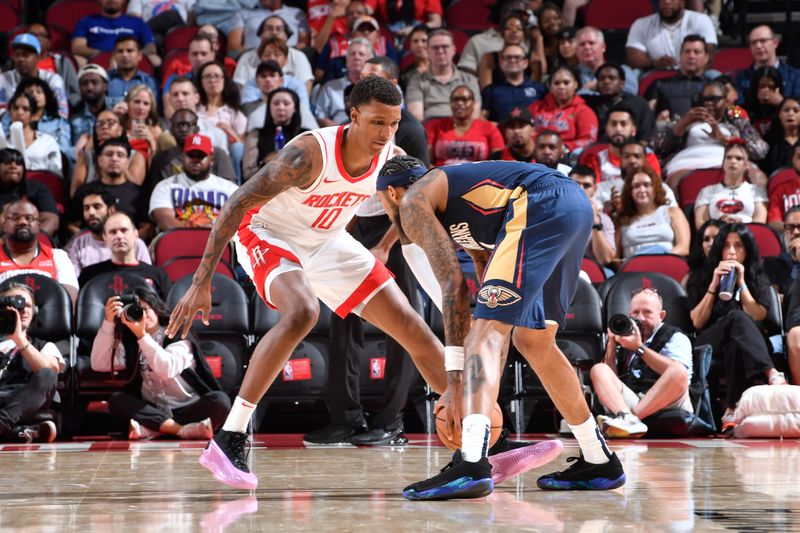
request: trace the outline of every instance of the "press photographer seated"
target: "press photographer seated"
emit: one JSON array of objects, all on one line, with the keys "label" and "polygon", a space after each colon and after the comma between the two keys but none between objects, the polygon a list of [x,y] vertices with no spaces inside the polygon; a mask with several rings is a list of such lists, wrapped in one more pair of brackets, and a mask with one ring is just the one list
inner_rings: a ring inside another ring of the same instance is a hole
[{"label": "press photographer seated", "polygon": [[[169,309],[150,287],[137,287],[123,297],[113,296],[106,301],[104,321],[93,342],[91,356],[92,369],[99,372],[114,372],[133,368],[124,374],[130,379],[126,391],[112,394],[108,401],[111,415],[129,423],[129,439],[155,438],[163,434],[174,435],[184,439],[210,439],[215,429],[222,425],[230,408],[230,401],[212,374],[191,335],[187,340],[169,339],[164,335],[164,327],[169,321]],[[139,301],[130,303],[134,295]]]},{"label": "press photographer seated", "polygon": [[14,440],[52,442],[56,436],[56,425],[50,420],[34,426],[19,425],[28,417],[48,407],[54,396],[58,373],[65,368],[65,359],[53,343],[41,341],[28,335],[27,330],[34,317],[34,294],[28,286],[11,281],[0,294],[0,371],[0,440]]},{"label": "press photographer seated", "polygon": [[603,362],[593,366],[590,373],[592,384],[603,407],[615,416],[598,416],[598,425],[607,436],[613,438],[633,438],[643,436],[648,428],[641,420],[659,411],[669,408],[678,408],[689,412],[693,411],[688,392],[692,369],[692,347],[688,337],[677,328],[663,322],[666,315],[660,294],[651,289],[641,289],[632,296],[630,316],[614,315],[609,320],[609,338]]}]

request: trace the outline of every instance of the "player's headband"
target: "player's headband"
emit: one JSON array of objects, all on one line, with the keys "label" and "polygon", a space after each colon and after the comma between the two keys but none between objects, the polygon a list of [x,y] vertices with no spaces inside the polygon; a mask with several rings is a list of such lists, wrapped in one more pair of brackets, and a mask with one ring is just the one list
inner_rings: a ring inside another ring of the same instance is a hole
[{"label": "player's headband", "polygon": [[429,171],[425,166],[415,166],[394,174],[388,175],[378,175],[376,187],[378,191],[383,191],[387,190],[389,186],[398,187],[404,187],[409,185],[416,181]]}]

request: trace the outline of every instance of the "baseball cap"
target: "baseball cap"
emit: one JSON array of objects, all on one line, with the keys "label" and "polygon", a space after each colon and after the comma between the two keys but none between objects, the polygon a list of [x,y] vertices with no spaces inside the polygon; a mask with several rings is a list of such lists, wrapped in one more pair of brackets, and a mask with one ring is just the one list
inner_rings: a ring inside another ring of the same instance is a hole
[{"label": "baseball cap", "polygon": [[90,63],[83,66],[78,72],[77,76],[79,81],[84,75],[91,73],[97,74],[104,80],[108,83],[108,77],[107,73],[105,69],[99,65]]},{"label": "baseball cap", "polygon": [[12,44],[12,49],[20,46],[24,46],[35,50],[37,54],[41,54],[41,45],[37,37],[31,34],[27,33],[23,33],[18,35],[13,39]]},{"label": "baseball cap", "polygon": [[508,112],[501,123],[501,127],[507,127],[510,123],[515,122],[519,122],[527,124],[533,124],[533,118],[527,108],[523,107],[515,107],[510,111]]},{"label": "baseball cap", "polygon": [[372,26],[376,31],[380,31],[380,27],[376,19],[370,16],[362,16],[357,18],[353,24],[351,29],[355,30],[363,24],[368,24]]},{"label": "baseball cap", "polygon": [[256,75],[258,75],[265,71],[270,70],[278,73],[281,75],[283,75],[282,69],[276,61],[272,60],[265,60],[260,63],[257,68]]},{"label": "baseball cap", "polygon": [[575,26],[570,26],[561,29],[557,35],[557,40],[563,40],[574,39],[576,36],[578,30]]},{"label": "baseball cap", "polygon": [[209,137],[201,134],[194,134],[187,137],[184,142],[183,152],[188,153],[194,151],[200,151],[208,155],[213,154],[213,148],[211,140]]}]

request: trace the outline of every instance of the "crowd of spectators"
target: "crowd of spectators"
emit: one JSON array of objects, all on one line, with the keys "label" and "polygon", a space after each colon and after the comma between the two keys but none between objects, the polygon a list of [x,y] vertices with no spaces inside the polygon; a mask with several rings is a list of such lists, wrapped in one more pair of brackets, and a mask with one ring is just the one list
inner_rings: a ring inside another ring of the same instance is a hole
[{"label": "crowd of spectators", "polygon": [[[154,372],[167,353],[190,365],[191,346],[145,347],[139,332],[156,337],[169,279],[153,264],[146,246],[172,227],[210,227],[228,197],[296,136],[313,128],[346,124],[350,119],[347,97],[351,86],[363,76],[380,75],[392,80],[403,95],[403,119],[396,139],[401,147],[433,165],[489,160],[538,162],[574,177],[594,201],[595,229],[585,253],[610,275],[626,260],[638,254],[672,254],[690,258],[688,283],[693,323],[704,339],[714,335],[738,304],[739,322],[759,322],[770,283],[787,295],[797,276],[800,178],[800,71],[777,56],[780,39],[767,24],[749,31],[751,66],[728,73],[712,69],[719,31],[708,14],[687,9],[684,0],[657,0],[653,14],[633,22],[622,54],[611,54],[603,31],[584,24],[572,1],[561,7],[541,0],[497,1],[484,30],[469,36],[447,24],[446,1],[316,0],[288,5],[280,0],[196,3],[189,0],[169,2],[169,9],[145,0],[100,0],[98,13],[86,16],[72,29],[67,50],[53,50],[52,29],[37,21],[13,33],[6,69],[0,76],[0,198],[4,244],[0,281],[24,271],[39,271],[59,281],[75,301],[83,283],[99,273],[125,267],[152,281],[157,295],[144,297],[153,313],[145,326],[124,323],[136,337]],[[130,434],[207,434],[220,418],[158,417],[130,398],[115,398],[113,412],[135,420]],[[768,223],[785,243],[782,255],[761,271],[746,223]],[[679,194],[696,169],[719,168],[718,182],[701,189],[689,210]],[[740,295],[733,304],[717,305],[715,292],[722,272],[739,270]],[[757,344],[749,344],[745,381],[761,373],[768,382],[779,382]],[[788,348],[792,369],[800,373],[800,333],[790,333]],[[727,407],[732,409],[744,383],[741,374],[731,375]],[[170,36],[187,27],[197,29],[176,46]],[[43,174],[62,182],[61,188],[47,187]],[[639,306],[658,312],[658,303],[651,298]],[[659,69],[667,74],[651,83],[648,75]],[[109,300],[107,320],[118,306]],[[783,179],[773,184],[771,176],[780,171]],[[92,351],[92,363],[105,359]]]}]

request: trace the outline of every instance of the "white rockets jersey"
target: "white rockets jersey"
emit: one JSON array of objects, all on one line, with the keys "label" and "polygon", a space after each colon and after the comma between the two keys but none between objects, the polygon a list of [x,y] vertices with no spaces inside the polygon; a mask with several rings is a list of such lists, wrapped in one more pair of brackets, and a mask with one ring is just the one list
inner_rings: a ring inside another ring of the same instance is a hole
[{"label": "white rockets jersey", "polygon": [[310,131],[303,134],[313,136],[319,144],[323,163],[322,171],[313,184],[304,189],[293,188],[279,194],[252,215],[251,225],[261,224],[272,234],[284,237],[294,244],[306,247],[314,247],[323,243],[333,235],[343,230],[361,204],[375,194],[378,173],[393,153],[395,145],[390,141],[379,154],[374,157],[369,169],[362,176],[352,177],[346,172],[341,156],[341,145],[344,131],[348,126],[335,126]]}]

